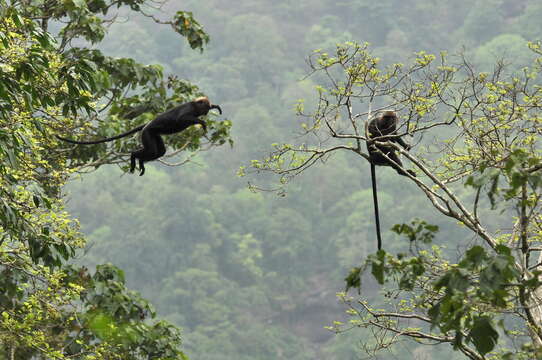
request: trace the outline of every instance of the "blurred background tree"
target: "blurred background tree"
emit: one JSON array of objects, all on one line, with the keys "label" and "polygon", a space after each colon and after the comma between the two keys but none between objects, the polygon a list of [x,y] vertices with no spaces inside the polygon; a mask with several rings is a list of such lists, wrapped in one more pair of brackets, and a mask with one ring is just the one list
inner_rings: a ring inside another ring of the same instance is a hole
[{"label": "blurred background tree", "polygon": [[[480,50],[501,36],[523,37],[526,42],[541,38],[536,12],[538,0],[491,2],[501,22],[488,22],[485,31],[493,36],[479,41],[477,33],[465,30],[466,20],[477,7],[488,6],[470,1],[340,1],[317,0],[305,1],[187,1],[182,2],[183,9],[191,11],[212,37],[203,54],[192,51],[189,45],[179,43],[172,32],[156,31],[150,18],[122,13],[99,48],[109,55],[131,57],[142,63],[159,63],[166,73],[173,73],[198,85],[215,102],[223,106],[225,116],[234,122],[231,133],[236,145],[194,156],[184,167],[170,168],[158,163],[150,167],[144,181],[125,175],[114,167],[103,167],[68,186],[70,193],[68,207],[81,221],[83,230],[90,238],[88,253],[81,261],[89,266],[110,260],[124,269],[128,285],[139,290],[157,306],[158,313],[184,327],[184,349],[193,359],[255,359],[299,358],[354,359],[364,356],[359,347],[376,344],[368,330],[360,329],[338,337],[323,327],[337,321],[349,320],[335,294],[344,290],[344,277],[376,248],[368,164],[353,152],[338,154],[324,164],[319,163],[288,185],[286,197],[248,191],[246,182],[266,188],[275,188],[274,176],[237,178],[238,167],[266,156],[274,143],[300,143],[302,131],[294,108],[301,97],[307,110],[319,103],[313,86],[320,83],[317,77],[305,78],[310,71],[305,59],[317,48],[332,54],[338,44],[346,41],[371,42],[371,54],[380,58],[380,65],[411,62],[414,53],[423,50],[433,54],[463,52],[478,72],[492,72],[498,61],[512,62],[510,71],[532,63],[535,56],[523,42],[504,54]],[[387,214],[381,218],[388,253],[407,253],[411,242],[389,230],[396,223],[410,224],[414,216],[439,226],[438,234],[432,244],[449,246],[445,254],[459,262],[464,249],[448,239],[470,239],[469,234],[452,220],[437,214],[414,184],[396,176],[394,170],[379,168],[380,201]],[[405,340],[374,358],[417,359],[464,359],[447,344],[429,348]],[[182,302],[171,295],[175,290],[184,294],[191,270],[204,271],[208,284],[198,284],[197,296],[182,295]],[[219,312],[211,311],[204,317],[186,315],[204,300],[210,309],[223,309],[225,301],[220,291],[227,292],[227,323]],[[291,258],[287,276],[281,259],[270,255],[289,238],[293,247],[279,250]],[[282,229],[279,221],[296,212],[295,221],[283,225],[300,232],[299,239]],[[377,294],[381,288],[376,281],[365,280],[363,292]],[[167,18],[176,11],[173,1],[153,15]],[[491,232],[500,224],[502,217],[496,216],[488,226]],[[428,139],[415,147],[416,152],[432,144]],[[489,210],[490,204],[481,201],[480,215]],[[442,128],[444,137],[454,134],[448,126]],[[467,196],[473,189],[457,187]],[[131,43],[149,46],[138,51]],[[250,37],[244,33],[243,24],[253,33]],[[210,330],[206,327],[213,322],[220,325]],[[265,68],[256,61],[265,61]]]}]

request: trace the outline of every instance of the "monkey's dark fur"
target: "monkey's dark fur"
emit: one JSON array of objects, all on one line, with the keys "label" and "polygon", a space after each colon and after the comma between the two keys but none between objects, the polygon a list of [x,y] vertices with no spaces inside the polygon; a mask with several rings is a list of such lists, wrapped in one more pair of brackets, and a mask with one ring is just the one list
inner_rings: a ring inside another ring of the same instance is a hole
[{"label": "monkey's dark fur", "polygon": [[[378,206],[376,182],[375,165],[384,166],[389,166],[393,168],[401,175],[406,176],[410,175],[416,178],[416,174],[411,170],[404,170],[403,165],[396,153],[396,149],[392,146],[388,145],[377,144],[369,140],[367,143],[367,148],[369,152],[369,160],[371,164],[371,176],[373,191],[373,196],[375,213],[375,217],[378,245],[378,250],[381,250],[382,246]],[[392,141],[398,144],[408,151],[411,147],[398,136],[393,136],[397,134],[397,126],[398,118],[396,112],[391,110],[386,110],[381,113],[369,121],[367,129],[369,139],[374,139],[380,142]]]},{"label": "monkey's dark fur", "polygon": [[164,143],[161,135],[167,135],[180,132],[193,125],[200,124],[207,132],[206,123],[197,117],[207,115],[211,109],[217,109],[221,115],[222,113],[220,106],[211,104],[207,97],[200,97],[193,101],[182,104],[159,115],[153,120],[146,124],[141,125],[124,133],[108,138],[92,141],[78,141],[57,136],[61,140],[71,143],[84,145],[95,144],[106,142],[121,138],[132,134],[141,130],[141,137],[143,148],[131,153],[130,164],[130,172],[134,173],[137,158],[139,162],[140,176],[145,173],[144,163],[150,161],[155,160],[164,155],[166,151]]},{"label": "monkey's dark fur", "polygon": [[[376,139],[376,141],[385,142],[390,141],[395,142],[407,150],[411,147],[398,136],[392,136],[397,134],[397,126],[398,118],[395,111],[388,110],[383,112],[371,120],[368,125],[368,133],[370,139]],[[403,165],[396,153],[396,150],[391,145],[383,145],[367,142],[367,147],[369,152],[371,164],[376,165],[390,166],[396,170],[400,175],[407,176],[406,172],[415,177],[415,173],[411,170],[406,171],[403,169]],[[378,139],[378,137],[391,136],[386,138]]]}]

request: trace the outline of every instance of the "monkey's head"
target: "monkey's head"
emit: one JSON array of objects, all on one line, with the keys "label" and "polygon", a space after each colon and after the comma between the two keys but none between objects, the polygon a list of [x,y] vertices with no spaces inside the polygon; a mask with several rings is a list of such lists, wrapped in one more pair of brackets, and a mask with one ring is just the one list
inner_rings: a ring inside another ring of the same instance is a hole
[{"label": "monkey's head", "polygon": [[222,111],[219,105],[212,105],[207,97],[198,97],[200,98],[196,98],[193,102],[195,106],[197,114],[199,114],[196,116],[207,115],[210,110],[213,109],[217,109],[221,115]]},{"label": "monkey's head", "polygon": [[380,114],[383,123],[381,125],[386,126],[384,127],[391,126],[397,124],[398,118],[397,113],[393,110],[383,110]]},{"label": "monkey's head", "polygon": [[381,116],[384,117],[397,118],[397,115],[395,111],[393,110],[384,110],[383,112],[382,110]]}]

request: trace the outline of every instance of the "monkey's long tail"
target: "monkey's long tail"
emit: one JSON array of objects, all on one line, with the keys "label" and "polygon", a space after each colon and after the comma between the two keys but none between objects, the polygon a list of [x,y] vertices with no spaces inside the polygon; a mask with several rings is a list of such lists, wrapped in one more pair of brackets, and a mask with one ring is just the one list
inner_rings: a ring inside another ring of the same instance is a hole
[{"label": "monkey's long tail", "polygon": [[74,144],[88,145],[93,144],[97,144],[112,141],[130,135],[143,129],[146,124],[144,124],[121,134],[108,138],[92,141],[79,141],[61,137],[57,135],[55,135],[57,138],[63,141]]},{"label": "monkey's long tail", "polygon": [[379,215],[378,204],[377,191],[376,180],[375,165],[371,163],[371,175],[372,185],[373,195],[374,205],[375,215],[375,219],[377,238],[378,250],[381,250],[382,246],[380,227]]}]

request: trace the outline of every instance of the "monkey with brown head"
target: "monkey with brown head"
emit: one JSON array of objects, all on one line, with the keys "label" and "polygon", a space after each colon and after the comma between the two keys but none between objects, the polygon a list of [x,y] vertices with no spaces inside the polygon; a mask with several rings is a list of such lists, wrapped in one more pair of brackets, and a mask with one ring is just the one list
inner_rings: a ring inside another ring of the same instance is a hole
[{"label": "monkey with brown head", "polygon": [[84,145],[95,144],[106,142],[121,138],[132,134],[141,131],[142,148],[131,153],[130,162],[130,172],[134,172],[136,164],[136,158],[139,162],[140,176],[144,174],[145,170],[144,163],[149,161],[156,160],[166,153],[165,145],[161,136],[180,132],[193,125],[200,124],[206,132],[206,122],[198,118],[207,114],[212,109],[217,109],[221,115],[222,113],[220,106],[211,104],[207,97],[199,97],[193,101],[182,104],[167,111],[159,115],[149,123],[141,125],[124,133],[108,138],[92,141],[78,141],[57,136],[61,140],[71,143]]},{"label": "monkey with brown head", "polygon": [[387,144],[378,144],[374,141],[382,143],[389,142],[395,142],[408,151],[412,147],[397,135],[398,116],[394,110],[385,110],[370,120],[367,126],[367,147],[369,154],[369,159],[371,166],[371,176],[373,191],[373,196],[377,237],[378,250],[381,250],[382,246],[378,206],[375,166],[389,166],[395,169],[398,174],[405,176],[409,175],[416,177],[414,170],[404,170],[403,165],[397,154],[394,146]]},{"label": "monkey with brown head", "polygon": [[[369,139],[384,142],[390,141],[398,144],[408,151],[411,147],[397,134],[397,129],[398,117],[395,111],[391,110],[385,110],[371,120],[368,125],[368,133]],[[407,176],[407,172],[412,176],[417,177],[413,170],[404,170],[403,165],[396,153],[396,150],[393,146],[381,144],[376,144],[368,140],[367,145],[371,164],[382,166],[389,166],[395,169],[400,175]]]}]

